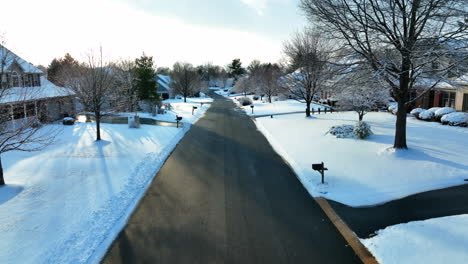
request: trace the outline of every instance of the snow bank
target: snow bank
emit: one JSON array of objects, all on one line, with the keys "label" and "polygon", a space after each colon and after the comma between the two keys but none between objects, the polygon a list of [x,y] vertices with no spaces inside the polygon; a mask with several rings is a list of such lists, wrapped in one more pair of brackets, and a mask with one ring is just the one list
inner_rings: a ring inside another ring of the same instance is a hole
[{"label": "snow bank", "polygon": [[388,111],[392,113],[392,114],[396,114],[398,110],[398,103],[396,102],[391,102],[389,103],[388,104]]},{"label": "snow bank", "polygon": [[446,124],[454,126],[468,126],[468,113],[460,112],[453,112],[455,113],[450,113],[446,115],[445,115],[441,118],[441,122],[444,124]]},{"label": "snow bank", "polygon": [[[326,115],[314,115],[314,118],[307,118],[300,114],[277,116],[273,118],[257,118],[256,124],[276,150],[289,162],[304,185],[312,196],[322,196],[352,206],[366,206],[378,204],[421,192],[463,184],[468,175],[468,150],[468,129],[444,126],[438,123],[427,123],[411,118],[407,120],[407,135],[409,150],[401,150],[395,151],[392,147],[394,139],[396,117],[385,113],[370,112],[365,117],[365,121],[371,125],[374,135],[364,140],[352,139],[340,139],[325,135],[330,127],[344,124],[353,125],[357,120],[355,112],[340,112]],[[325,177],[327,185],[321,185],[319,174],[311,169],[311,164],[324,161],[328,170]]]},{"label": "snow bank", "polygon": [[465,264],[468,260],[468,215],[459,215],[412,222],[391,226],[377,232],[377,236],[367,239],[362,239],[363,244],[368,248],[381,264],[411,264],[415,263],[434,264],[446,263],[455,264]]},{"label": "snow bank", "polygon": [[73,126],[64,126],[58,142],[45,150],[34,153],[8,152],[2,156],[8,187],[0,187],[0,232],[3,236],[0,240],[0,263],[98,263],[112,242],[121,230],[158,170],[189,128],[189,124],[181,128],[142,125],[140,129],[130,129],[125,125],[101,124],[102,141],[95,142],[95,124],[85,123],[78,123]]}]

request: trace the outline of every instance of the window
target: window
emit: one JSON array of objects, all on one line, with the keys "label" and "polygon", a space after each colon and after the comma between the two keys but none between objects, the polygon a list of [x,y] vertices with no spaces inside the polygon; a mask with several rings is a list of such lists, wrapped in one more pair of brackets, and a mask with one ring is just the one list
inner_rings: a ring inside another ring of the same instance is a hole
[{"label": "window", "polygon": [[4,105],[2,106],[0,106],[0,124],[4,122],[10,121],[11,119],[11,110],[10,106]]},{"label": "window", "polygon": [[12,87],[19,87],[19,78],[18,73],[14,72],[12,72],[11,77],[12,75],[11,79],[12,77]]},{"label": "window", "polygon": [[450,107],[454,108],[455,106],[455,97],[456,93],[454,92],[441,92],[441,99],[439,105],[441,107]]},{"label": "window", "polygon": [[27,117],[35,116],[36,112],[35,109],[35,104],[33,103],[31,104],[27,104],[26,107],[26,113]]},{"label": "window", "polygon": [[25,117],[24,109],[24,105],[15,105],[13,108],[13,113],[14,111],[13,115],[15,120],[17,119],[21,119]]},{"label": "window", "polygon": [[34,79],[34,83],[33,86],[40,86],[40,75],[38,74],[33,74],[34,78],[32,79]]},{"label": "window", "polygon": [[30,79],[29,74],[24,74],[23,77],[23,86],[25,87],[29,87],[31,86],[31,82]]}]

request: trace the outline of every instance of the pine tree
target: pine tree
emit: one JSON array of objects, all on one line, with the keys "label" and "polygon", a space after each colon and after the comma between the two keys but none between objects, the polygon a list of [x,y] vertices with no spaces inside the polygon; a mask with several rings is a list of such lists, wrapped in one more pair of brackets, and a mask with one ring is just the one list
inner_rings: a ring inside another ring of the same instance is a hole
[{"label": "pine tree", "polygon": [[141,100],[146,100],[154,102],[159,100],[159,96],[157,93],[156,79],[155,81],[156,73],[154,67],[153,60],[152,56],[146,56],[144,53],[141,57],[136,59],[135,62],[136,66],[134,70],[135,72],[135,87],[138,92],[138,98]]},{"label": "pine tree", "polygon": [[237,80],[239,76],[246,73],[246,71],[242,66],[242,61],[241,63],[240,59],[234,59],[231,64],[228,65],[229,71],[230,76],[236,79]]}]

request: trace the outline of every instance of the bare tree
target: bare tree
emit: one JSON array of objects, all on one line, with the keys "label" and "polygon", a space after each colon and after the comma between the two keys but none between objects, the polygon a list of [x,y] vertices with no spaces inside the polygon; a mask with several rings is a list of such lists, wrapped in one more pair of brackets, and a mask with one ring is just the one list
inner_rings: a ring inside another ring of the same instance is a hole
[{"label": "bare tree", "polygon": [[440,49],[441,45],[447,44],[452,54],[466,48],[468,17],[466,0],[301,0],[300,6],[313,25],[321,28],[326,35],[336,40],[341,40],[357,55],[365,59],[372,69],[389,85],[398,104],[394,147],[406,149],[406,117],[408,108],[413,99],[412,93],[419,77],[431,82],[428,86],[428,90],[436,86],[440,80],[459,61],[438,69],[429,66],[434,62],[447,55],[446,49]]},{"label": "bare tree", "polygon": [[173,67],[171,74],[171,79],[172,77],[173,82],[172,84],[176,94],[181,94],[184,98],[184,102],[186,102],[186,98],[193,95],[198,92],[201,86],[201,82],[198,74],[196,68],[194,68],[192,64],[186,63],[176,62]]},{"label": "bare tree", "polygon": [[22,118],[14,121],[13,117],[16,109],[27,111],[26,104],[31,103],[36,98],[40,88],[36,87],[21,87],[15,78],[19,78],[12,68],[16,62],[16,56],[4,46],[5,40],[0,36],[0,186],[5,184],[3,168],[1,158],[1,154],[11,151],[20,151],[29,152],[38,151],[53,143],[54,139],[60,130],[50,127],[43,127],[39,121],[37,115],[29,113]]},{"label": "bare tree", "polygon": [[248,96],[246,95],[254,90],[254,89],[252,81],[253,81],[251,77],[246,75],[241,77],[240,77],[236,83],[235,84],[233,88],[235,92],[244,94],[244,96]]},{"label": "bare tree", "polygon": [[112,98],[113,103],[119,111],[128,111],[132,112],[136,110],[138,103],[138,99],[137,90],[135,86],[135,74],[134,67],[135,69],[135,64],[133,60],[122,60],[112,65],[112,71],[115,83],[115,89],[112,89]]},{"label": "bare tree", "polygon": [[360,67],[360,69],[355,68],[346,73],[342,74],[341,77],[334,86],[334,91],[341,107],[347,110],[352,110],[357,113],[360,121],[362,121],[365,114],[376,109],[380,106],[384,106],[389,102],[390,94],[390,89],[381,81],[379,77],[374,74],[368,69]]},{"label": "bare tree", "polygon": [[111,65],[103,60],[102,48],[101,47],[97,56],[91,52],[87,55],[87,61],[80,65],[71,69],[74,78],[70,80],[64,85],[74,91],[79,102],[84,106],[85,110],[91,112],[95,115],[96,123],[96,139],[97,141],[101,140],[100,126],[102,117],[109,111],[111,107],[109,103],[111,99],[113,90],[115,86],[115,80]]},{"label": "bare tree", "polygon": [[268,98],[268,102],[271,103],[272,101],[272,97],[276,95],[280,92],[280,85],[279,80],[282,74],[281,69],[278,64],[264,63],[253,73],[251,77],[252,77],[251,82],[255,85],[256,89],[259,94]]},{"label": "bare tree", "polygon": [[326,88],[330,84],[326,82],[339,70],[331,66],[330,61],[333,51],[330,42],[321,37],[320,34],[309,29],[304,30],[295,34],[292,40],[285,43],[283,51],[285,55],[288,68],[293,72],[285,76],[282,83],[284,88],[297,100],[306,104],[306,117],[310,116],[310,108],[315,96]]}]

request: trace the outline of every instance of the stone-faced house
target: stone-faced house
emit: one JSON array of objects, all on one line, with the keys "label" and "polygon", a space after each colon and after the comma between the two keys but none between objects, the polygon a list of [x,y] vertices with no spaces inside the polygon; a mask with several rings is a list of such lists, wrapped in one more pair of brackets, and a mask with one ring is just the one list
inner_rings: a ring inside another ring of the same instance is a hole
[{"label": "stone-faced house", "polygon": [[18,121],[30,117],[36,116],[42,122],[54,121],[65,117],[74,115],[75,106],[73,98],[74,93],[70,90],[65,88],[56,86],[45,78],[42,71],[30,63],[24,60],[0,44],[0,115],[3,121]]},{"label": "stone-faced house", "polygon": [[159,74],[156,75],[157,88],[157,92],[159,95],[161,99],[165,100],[170,98],[171,96],[171,90],[170,85],[172,81],[170,77],[170,76]]}]

